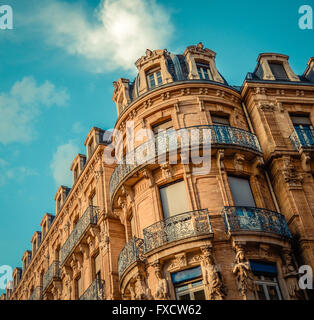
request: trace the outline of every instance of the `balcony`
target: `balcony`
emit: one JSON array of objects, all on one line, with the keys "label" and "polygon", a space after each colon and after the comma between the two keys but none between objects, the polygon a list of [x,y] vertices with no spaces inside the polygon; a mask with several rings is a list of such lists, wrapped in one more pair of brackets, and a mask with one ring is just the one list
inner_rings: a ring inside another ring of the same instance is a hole
[{"label": "balcony", "polygon": [[104,281],[97,278],[96,278],[88,288],[79,298],[79,300],[104,300],[105,298],[105,283]]},{"label": "balcony", "polygon": [[42,287],[36,287],[31,294],[29,298],[29,300],[42,300]]},{"label": "balcony", "polygon": [[285,219],[282,214],[265,209],[256,208],[252,207],[225,207],[222,211],[223,218],[225,223],[226,233],[232,234],[246,231],[253,232],[257,232],[270,233],[286,238],[291,238],[291,234]]},{"label": "balcony", "polygon": [[209,218],[208,210],[198,210],[177,215],[156,223],[148,227],[143,230],[144,238],[144,252],[146,253],[162,246],[171,242],[185,239],[198,236],[208,236],[213,234]]},{"label": "balcony", "polygon": [[63,265],[68,257],[78,244],[90,225],[96,225],[99,217],[99,207],[89,206],[84,213],[76,225],[68,238],[62,247],[60,253],[61,258],[60,261],[61,265]]},{"label": "balcony", "polygon": [[295,128],[294,132],[290,135],[290,139],[292,144],[296,150],[305,149],[314,149],[314,130],[311,128],[305,127],[303,128]]},{"label": "balcony", "polygon": [[144,261],[144,255],[143,257],[144,249],[144,244],[143,239],[138,238],[134,237],[133,239],[128,242],[122,250],[119,256],[118,263],[118,269],[119,277],[121,278],[126,269],[131,265],[136,262]]},{"label": "balcony", "polygon": [[44,274],[43,279],[43,292],[46,290],[53,280],[55,281],[60,280],[61,274],[60,270],[59,263],[58,261],[53,261],[55,262],[52,262],[48,269]]},{"label": "balcony", "polygon": [[[244,130],[224,125],[205,125],[201,126],[197,126],[175,130],[168,130],[166,134],[161,134],[157,135],[152,139],[142,144],[126,155],[126,156],[116,167],[111,177],[109,186],[111,199],[112,198],[119,185],[130,175],[146,164],[150,163],[154,163],[156,157],[169,152],[178,152],[179,149],[195,148],[209,144],[213,147],[229,147],[240,148],[260,154],[262,153],[257,137],[253,134]],[[209,140],[204,140],[207,135]]]}]

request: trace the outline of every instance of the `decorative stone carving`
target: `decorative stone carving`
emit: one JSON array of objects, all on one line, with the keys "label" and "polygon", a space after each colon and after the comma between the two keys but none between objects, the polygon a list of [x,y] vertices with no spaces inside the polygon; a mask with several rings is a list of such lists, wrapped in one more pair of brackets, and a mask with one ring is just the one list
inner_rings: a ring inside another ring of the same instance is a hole
[{"label": "decorative stone carving", "polygon": [[245,255],[245,251],[243,245],[237,244],[235,244],[236,255],[233,270],[233,274],[236,276],[238,285],[238,289],[240,293],[244,300],[248,300],[249,296],[250,296],[250,292],[253,292],[254,288],[253,283],[253,275],[250,266],[249,262],[246,257]]},{"label": "decorative stone carving", "polygon": [[183,267],[187,266],[187,262],[186,253],[181,253],[174,256],[176,257],[172,260],[172,261],[169,267],[168,268],[169,272],[171,270],[179,269]]},{"label": "decorative stone carving", "polygon": [[219,169],[220,173],[223,173],[224,171],[224,151],[223,149],[219,149],[217,152],[217,166]]},{"label": "decorative stone carving", "polygon": [[160,300],[168,300],[170,299],[168,285],[167,281],[162,275],[162,269],[160,264],[159,261],[152,263],[152,265],[155,269],[155,273],[157,280],[157,287],[155,295],[155,299]]},{"label": "decorative stone carving", "polygon": [[260,244],[259,247],[259,255],[264,258],[266,259],[272,256],[272,254],[270,250],[270,246],[265,244]]},{"label": "decorative stone carving", "polygon": [[259,109],[264,112],[273,112],[275,111],[275,107],[273,103],[266,104],[262,104],[262,102],[259,106]]},{"label": "decorative stone carving", "polygon": [[284,249],[282,253],[282,259],[284,264],[283,269],[283,276],[286,282],[286,283],[290,298],[293,300],[297,300],[302,299],[302,293],[298,285],[298,273],[296,270],[292,253],[290,249]]},{"label": "decorative stone carving", "polygon": [[152,300],[152,297],[150,289],[148,288],[146,284],[144,275],[141,273],[140,273],[135,277],[134,290],[133,294],[135,300]]},{"label": "decorative stone carving", "polygon": [[234,157],[234,166],[236,171],[243,171],[245,160],[245,156],[243,154],[237,153],[236,153]]},{"label": "decorative stone carving", "polygon": [[211,246],[205,246],[200,248],[203,254],[202,259],[201,265],[203,274],[203,279],[204,283],[208,286],[209,290],[209,300],[223,300],[226,295],[226,288],[223,283],[219,273],[217,270],[213,255],[212,248]]},{"label": "decorative stone carving", "polygon": [[153,178],[151,170],[150,170],[146,168],[142,170],[142,174],[144,178],[148,180],[148,184],[150,188],[154,186],[155,182],[154,183],[154,178]]},{"label": "decorative stone carving", "polygon": [[303,178],[302,174],[298,173],[294,167],[292,162],[290,156],[287,156],[283,157],[283,167],[282,172],[285,183],[287,183],[289,187],[302,187]]},{"label": "decorative stone carving", "polygon": [[311,172],[311,167],[310,162],[311,164],[311,158],[309,153],[307,152],[302,152],[301,158],[301,162],[302,168],[305,172]]},{"label": "decorative stone carving", "polygon": [[161,167],[163,177],[165,180],[169,180],[172,179],[172,173],[171,166],[169,162],[165,162],[167,163],[160,164],[160,169]]}]

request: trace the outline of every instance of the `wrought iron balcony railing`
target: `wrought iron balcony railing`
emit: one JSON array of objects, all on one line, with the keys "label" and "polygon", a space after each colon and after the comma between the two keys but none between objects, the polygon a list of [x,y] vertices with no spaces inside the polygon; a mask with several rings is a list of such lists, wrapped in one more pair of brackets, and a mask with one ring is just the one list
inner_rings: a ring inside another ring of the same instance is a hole
[{"label": "wrought iron balcony railing", "polygon": [[77,246],[80,240],[90,225],[96,225],[98,220],[99,214],[99,208],[94,206],[89,206],[84,213],[76,225],[66,241],[62,247],[60,251],[60,255],[61,257],[60,262],[62,266],[74,248]]},{"label": "wrought iron balcony railing", "polygon": [[213,146],[231,146],[244,148],[255,152],[262,153],[262,151],[257,138],[256,135],[244,130],[224,125],[204,125],[185,128],[177,130],[167,130],[166,133],[157,135],[152,139],[142,144],[126,155],[115,168],[110,180],[109,188],[111,197],[121,182],[133,171],[146,163],[151,163],[156,157],[169,152],[175,152],[182,148],[186,149],[189,148],[205,146],[206,142]]},{"label": "wrought iron balcony railing", "polygon": [[143,239],[137,238],[135,237],[129,241],[122,250],[119,256],[118,263],[118,270],[120,279],[126,269],[132,264],[137,261],[144,261],[144,243]]},{"label": "wrought iron balcony railing", "polygon": [[197,236],[208,235],[212,234],[212,230],[209,218],[208,210],[197,210],[173,216],[162,221],[156,223],[148,227],[143,230],[144,238],[144,252],[146,253],[164,245],[171,242]]},{"label": "wrought iron balcony railing", "polygon": [[105,283],[104,281],[99,279],[100,278],[96,278],[88,288],[79,298],[79,300],[104,300],[105,298]]},{"label": "wrought iron balcony railing", "polygon": [[306,127],[302,128],[295,128],[294,132],[290,135],[290,139],[292,143],[292,144],[296,150],[300,150],[301,148],[306,149],[314,149],[314,130],[311,128]]},{"label": "wrought iron balcony railing", "polygon": [[61,274],[61,273],[58,261],[53,261],[48,268],[48,270],[44,273],[43,280],[43,291],[47,290],[46,289],[50,284],[53,280],[60,280]]},{"label": "wrought iron balcony railing", "polygon": [[29,298],[29,300],[42,300],[42,287],[36,287],[31,294]]},{"label": "wrought iron balcony railing", "polygon": [[244,231],[255,231],[260,232],[273,233],[286,238],[291,238],[291,234],[284,216],[282,214],[265,209],[258,208],[252,207],[225,207],[222,211],[224,221],[226,230],[226,233],[232,233]]}]

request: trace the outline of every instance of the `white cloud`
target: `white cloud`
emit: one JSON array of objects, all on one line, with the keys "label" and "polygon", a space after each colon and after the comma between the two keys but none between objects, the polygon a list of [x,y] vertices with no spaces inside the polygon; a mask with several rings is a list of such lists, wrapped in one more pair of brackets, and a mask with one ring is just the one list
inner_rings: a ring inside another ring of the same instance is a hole
[{"label": "white cloud", "polygon": [[43,107],[60,106],[65,106],[69,98],[67,91],[64,89],[56,89],[52,83],[48,81],[44,82],[42,85],[38,85],[33,77],[26,77],[15,83],[12,87],[9,93],[0,93],[0,143],[5,145],[14,142],[26,142],[31,141],[34,137],[35,132],[34,127],[34,123],[43,110]]},{"label": "white cloud", "polygon": [[33,169],[22,166],[18,167],[10,167],[10,164],[6,161],[2,159],[0,159],[0,187],[3,186],[8,183],[8,182],[13,180],[19,182],[23,182],[23,181],[26,177],[38,175],[38,173],[34,170]]},{"label": "white cloud", "polygon": [[50,167],[52,171],[53,176],[57,186],[61,185],[72,186],[72,175],[70,169],[70,167],[75,157],[79,152],[79,148],[72,140],[67,143],[59,146],[53,156],[52,163],[51,161]]},{"label": "white cloud", "polygon": [[90,71],[95,72],[101,72],[119,67],[129,70],[133,70],[135,61],[142,56],[147,48],[154,49],[160,49],[165,47],[168,43],[172,35],[174,29],[171,23],[169,12],[154,0],[101,0],[99,5],[94,13],[93,22],[87,15],[80,3],[71,4],[58,1],[51,2],[46,1],[37,16],[33,21],[39,22],[45,38],[51,45],[55,45],[66,50],[69,54],[82,56],[87,59]]}]

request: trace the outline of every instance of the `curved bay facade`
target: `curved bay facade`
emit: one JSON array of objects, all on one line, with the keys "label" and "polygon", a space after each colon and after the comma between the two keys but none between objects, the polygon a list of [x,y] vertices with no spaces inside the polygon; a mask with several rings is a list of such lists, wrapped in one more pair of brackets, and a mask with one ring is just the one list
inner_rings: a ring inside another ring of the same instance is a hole
[{"label": "curved bay facade", "polygon": [[[78,154],[72,163],[73,181],[72,189],[61,185],[56,194],[56,215],[45,214],[41,223],[42,230],[33,234],[31,251],[26,251],[22,258],[23,267],[14,269],[12,285],[1,299],[75,299],[90,300],[111,299],[144,300],[163,299],[196,300],[201,299],[212,300],[271,299],[294,300],[310,298],[309,293],[298,288],[298,267],[302,265],[314,266],[314,202],[313,185],[314,59],[310,59],[303,75],[297,76],[290,67],[287,56],[273,53],[259,55],[255,72],[248,73],[241,88],[229,85],[217,69],[215,61],[216,54],[200,44],[187,47],[183,54],[175,55],[165,50],[146,51],[146,55],[137,61],[138,74],[133,82],[122,78],[115,82],[113,98],[117,106],[118,118],[115,127],[120,133],[120,158],[117,164],[108,164],[108,151],[112,147],[110,133],[94,127],[85,140],[86,155]],[[131,139],[134,148],[129,148],[129,128],[137,139]],[[206,146],[205,134],[210,138],[210,149]]]}]

